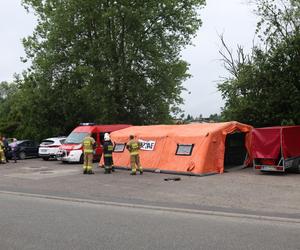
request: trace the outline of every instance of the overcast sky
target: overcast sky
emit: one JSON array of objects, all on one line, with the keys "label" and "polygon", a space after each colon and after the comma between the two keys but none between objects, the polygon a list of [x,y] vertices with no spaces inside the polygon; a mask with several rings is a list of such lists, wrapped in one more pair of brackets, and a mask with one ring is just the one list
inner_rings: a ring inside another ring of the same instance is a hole
[{"label": "overcast sky", "polygon": [[[247,51],[251,48],[254,37],[255,27],[257,19],[252,12],[252,7],[247,4],[248,0],[207,0],[207,5],[200,13],[203,24],[199,31],[197,36],[193,41],[194,45],[185,49],[182,54],[184,59],[190,63],[190,72],[193,76],[183,84],[189,90],[182,95],[186,103],[182,107],[186,114],[197,116],[201,114],[205,117],[213,113],[219,113],[223,103],[221,96],[216,87],[217,83],[221,76],[228,76],[219,59],[221,58],[218,52],[221,47],[218,34],[223,34],[229,46],[234,50],[237,44],[242,45]],[[31,14],[27,14],[21,4],[21,0],[0,0],[1,4],[0,13],[0,32],[1,36],[0,43],[0,81],[12,81],[14,73],[20,73],[28,66],[20,62],[20,57],[24,55],[24,50],[20,40],[33,32],[35,24],[35,17]]]}]

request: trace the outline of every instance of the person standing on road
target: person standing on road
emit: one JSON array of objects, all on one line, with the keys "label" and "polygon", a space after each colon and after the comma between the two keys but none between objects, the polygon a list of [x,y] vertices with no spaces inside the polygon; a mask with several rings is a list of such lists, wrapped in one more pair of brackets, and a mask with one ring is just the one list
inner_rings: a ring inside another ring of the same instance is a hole
[{"label": "person standing on road", "polygon": [[103,150],[104,160],[104,167],[105,171],[104,172],[105,174],[109,174],[113,171],[114,173],[113,161],[112,154],[114,146],[110,138],[110,137],[109,133],[105,133],[104,136]]},{"label": "person standing on road", "polygon": [[130,141],[127,143],[126,147],[127,149],[130,153],[131,172],[131,175],[136,175],[136,165],[139,171],[141,175],[142,173],[143,175],[143,170],[140,163],[139,150],[141,146],[141,145],[134,137],[134,135],[130,135],[129,137]]},{"label": "person standing on road", "polygon": [[84,156],[83,169],[83,174],[94,174],[92,165],[93,161],[93,153],[95,146],[96,143],[94,138],[89,134],[84,138],[83,143],[83,152]]},{"label": "person standing on road", "polygon": [[8,141],[6,137],[4,136],[3,135],[2,139],[4,147],[4,155],[7,163],[9,162],[8,158],[8,154],[10,147],[8,143]]},{"label": "person standing on road", "polygon": [[17,139],[15,138],[13,138],[13,141],[10,146],[11,148],[12,154],[12,158],[16,164],[17,160],[17,154],[18,148]]},{"label": "person standing on road", "polygon": [[4,151],[4,145],[2,135],[0,138],[0,163],[6,163]]}]

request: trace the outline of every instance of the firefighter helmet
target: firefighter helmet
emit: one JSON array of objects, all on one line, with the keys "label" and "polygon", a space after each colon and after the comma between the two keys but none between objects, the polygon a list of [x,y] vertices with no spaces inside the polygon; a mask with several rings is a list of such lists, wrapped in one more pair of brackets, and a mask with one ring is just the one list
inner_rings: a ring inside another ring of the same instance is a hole
[{"label": "firefighter helmet", "polygon": [[109,141],[110,140],[110,136],[109,133],[105,133],[104,135],[104,139],[105,141]]}]

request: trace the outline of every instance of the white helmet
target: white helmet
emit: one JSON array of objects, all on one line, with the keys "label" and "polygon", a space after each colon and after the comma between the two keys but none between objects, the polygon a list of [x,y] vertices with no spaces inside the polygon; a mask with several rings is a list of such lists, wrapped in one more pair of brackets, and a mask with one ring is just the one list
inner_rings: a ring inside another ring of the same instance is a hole
[{"label": "white helmet", "polygon": [[110,136],[109,133],[105,133],[104,135],[104,139],[105,141],[109,141],[110,140]]}]

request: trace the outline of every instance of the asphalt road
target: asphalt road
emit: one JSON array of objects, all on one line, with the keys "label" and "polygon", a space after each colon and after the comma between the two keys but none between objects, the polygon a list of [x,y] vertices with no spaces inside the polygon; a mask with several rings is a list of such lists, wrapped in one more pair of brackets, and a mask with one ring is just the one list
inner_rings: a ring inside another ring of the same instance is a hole
[{"label": "asphalt road", "polygon": [[76,198],[135,204],[195,209],[224,212],[229,212],[269,216],[275,216],[300,219],[300,201],[299,197],[300,183],[300,174],[262,174],[251,169],[244,169],[223,174],[204,177],[198,177],[180,176],[181,181],[164,181],[165,178],[173,176],[164,174],[145,173],[141,176],[130,176],[128,171],[118,170],[113,175],[104,175],[102,170],[94,165],[95,175],[83,175],[81,164],[62,164],[56,161],[44,161],[40,159],[27,159],[16,164],[12,163],[0,165],[0,191],[6,191]]},{"label": "asphalt road", "polygon": [[40,197],[23,196],[11,194],[0,194],[0,219],[1,223],[0,232],[1,239],[0,244],[0,249],[44,250],[57,249],[144,249],[271,249],[300,249],[299,239],[300,227],[299,223],[287,222],[277,222],[265,220],[235,218],[219,216],[188,213],[129,207],[92,204],[88,202],[83,202],[64,200],[57,200]]},{"label": "asphalt road", "polygon": [[164,181],[165,178],[174,176],[164,174],[144,173],[144,175],[130,176],[128,171],[118,170],[113,175],[104,175],[102,170],[94,165],[95,175],[83,175],[80,164],[62,164],[56,161],[44,161],[40,159],[30,159],[0,166],[0,250],[22,249],[300,249],[299,239],[300,231],[300,174],[267,175],[255,172],[250,169],[234,170],[224,174],[204,177],[196,177],[180,176],[181,181]]}]

